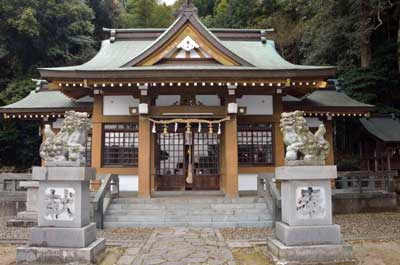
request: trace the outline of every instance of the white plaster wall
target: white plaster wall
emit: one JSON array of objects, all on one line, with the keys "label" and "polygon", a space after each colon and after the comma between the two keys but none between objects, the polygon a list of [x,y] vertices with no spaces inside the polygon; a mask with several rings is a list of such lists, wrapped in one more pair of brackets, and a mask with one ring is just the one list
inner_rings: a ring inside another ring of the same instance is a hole
[{"label": "white plaster wall", "polygon": [[139,103],[139,100],[134,98],[134,97],[127,95],[123,95],[121,96],[104,96],[103,99],[103,115],[107,115],[111,116],[116,115],[130,115],[129,110],[129,108],[136,107],[138,107]]},{"label": "white plaster wall", "polygon": [[239,191],[256,191],[257,189],[257,174],[239,174],[239,184],[238,182],[239,187]]},{"label": "white plaster wall", "polygon": [[161,95],[157,97],[156,102],[156,106],[164,107],[166,106],[170,106],[174,105],[177,101],[179,104],[180,100],[180,96],[178,95]]},{"label": "white plaster wall", "polygon": [[306,118],[307,124],[309,127],[310,128],[318,128],[319,126],[320,125],[324,123],[318,118]]},{"label": "white plaster wall", "polygon": [[196,95],[196,101],[199,102],[200,102],[206,106],[220,106],[220,98],[216,95]]},{"label": "white plaster wall", "polygon": [[128,175],[120,175],[119,178],[119,185],[120,191],[138,191],[138,176]]},{"label": "white plaster wall", "polygon": [[247,107],[247,115],[272,115],[273,113],[273,97],[268,95],[245,95],[240,98],[237,101],[239,107]]}]

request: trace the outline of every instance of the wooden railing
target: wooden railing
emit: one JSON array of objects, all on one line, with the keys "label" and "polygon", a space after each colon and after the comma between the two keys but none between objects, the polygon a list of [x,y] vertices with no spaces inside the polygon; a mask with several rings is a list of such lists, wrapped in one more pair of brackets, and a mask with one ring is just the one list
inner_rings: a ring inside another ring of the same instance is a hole
[{"label": "wooden railing", "polygon": [[344,172],[338,172],[338,177],[335,181],[335,191],[354,192],[360,192],[358,193],[377,191],[392,191],[394,186],[394,178],[398,176],[397,171],[348,171]]},{"label": "wooden railing", "polygon": [[107,209],[113,198],[119,197],[119,176],[115,174],[108,174],[102,182],[101,186],[92,202],[94,209],[94,214],[96,222],[96,226],[99,230],[104,228],[104,214]]}]

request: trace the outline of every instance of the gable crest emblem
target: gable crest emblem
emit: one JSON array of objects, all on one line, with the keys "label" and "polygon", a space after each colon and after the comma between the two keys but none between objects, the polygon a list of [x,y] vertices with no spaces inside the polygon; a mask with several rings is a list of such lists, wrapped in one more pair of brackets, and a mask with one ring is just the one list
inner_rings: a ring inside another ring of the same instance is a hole
[{"label": "gable crest emblem", "polygon": [[187,52],[189,52],[195,49],[199,49],[201,47],[189,36],[187,36],[182,42],[178,44],[177,48],[185,50]]}]

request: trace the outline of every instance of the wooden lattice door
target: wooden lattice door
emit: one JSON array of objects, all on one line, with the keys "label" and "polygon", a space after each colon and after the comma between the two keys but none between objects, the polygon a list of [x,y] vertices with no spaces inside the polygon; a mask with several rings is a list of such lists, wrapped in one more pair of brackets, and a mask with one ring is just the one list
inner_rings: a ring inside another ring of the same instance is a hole
[{"label": "wooden lattice door", "polygon": [[[191,134],[184,131],[179,131],[165,134],[162,132],[157,132],[156,157],[156,189],[160,191],[177,190],[220,190],[220,168],[219,164],[220,158],[220,153],[219,136],[217,133],[199,132],[197,128],[192,128]],[[188,181],[189,170],[193,176],[192,181]]]}]

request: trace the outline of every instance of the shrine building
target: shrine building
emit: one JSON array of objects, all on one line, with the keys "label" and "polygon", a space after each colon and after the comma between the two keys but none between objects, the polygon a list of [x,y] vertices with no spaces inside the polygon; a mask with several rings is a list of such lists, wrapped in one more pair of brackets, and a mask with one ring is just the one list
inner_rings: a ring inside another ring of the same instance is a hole
[{"label": "shrine building", "polygon": [[[105,29],[110,37],[102,42],[101,48],[95,57],[83,65],[39,69],[41,77],[37,82],[37,88],[19,102],[0,108],[4,119],[40,120],[42,125],[49,124],[56,130],[60,127],[66,109],[89,112],[93,124],[87,148],[87,165],[97,169],[98,174],[119,174],[123,189],[137,191],[140,197],[150,197],[157,192],[174,191],[178,192],[217,191],[230,198],[237,197],[241,191],[257,190],[257,175],[261,173],[273,173],[276,167],[284,165],[285,150],[279,127],[281,113],[285,111],[303,110],[312,129],[322,123],[326,126],[326,139],[333,145],[334,130],[333,121],[338,117],[366,117],[373,107],[356,101],[341,92],[329,88],[328,80],[336,75],[336,68],[328,66],[308,66],[292,64],[280,56],[273,41],[268,39],[269,30],[255,29],[208,29],[199,19],[194,4],[185,4],[180,10],[179,17],[168,29]],[[332,147],[326,164],[334,164],[334,151]]]}]

